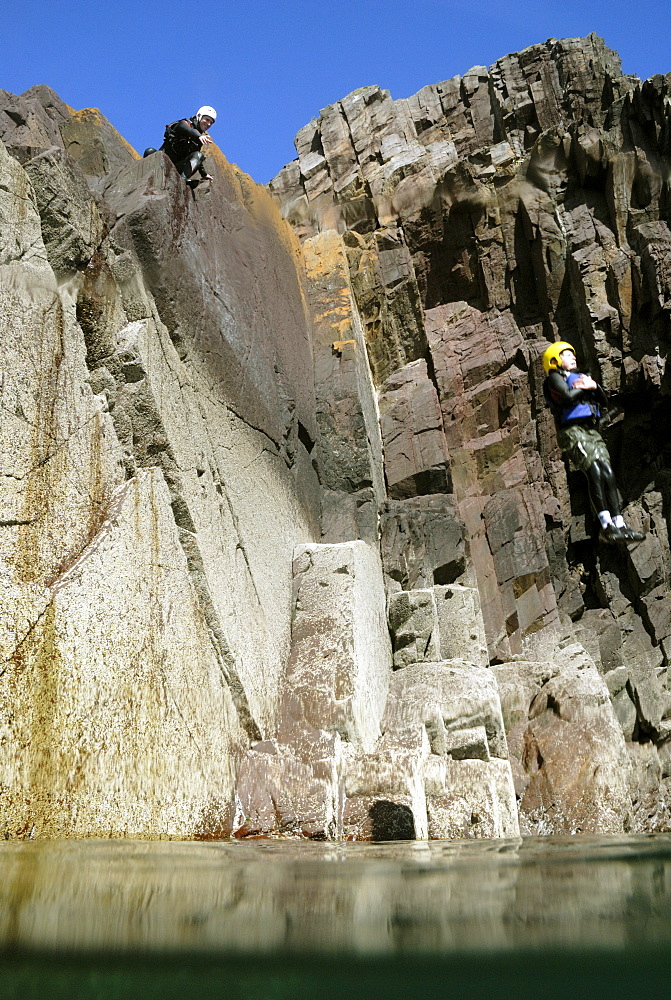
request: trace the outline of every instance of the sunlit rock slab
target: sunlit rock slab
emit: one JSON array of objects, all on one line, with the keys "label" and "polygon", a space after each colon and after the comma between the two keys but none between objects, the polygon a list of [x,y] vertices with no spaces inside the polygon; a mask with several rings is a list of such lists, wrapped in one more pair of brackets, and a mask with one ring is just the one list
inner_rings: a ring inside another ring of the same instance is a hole
[{"label": "sunlit rock slab", "polygon": [[68,572],[50,589],[28,591],[6,579],[1,589],[3,620],[15,614],[20,601],[25,625],[7,646],[0,683],[0,757],[2,825],[4,837],[114,836],[167,837],[225,836],[231,829],[235,755],[245,743],[225,675],[205,626],[172,516],[168,491],[160,471],[148,470],[118,489],[101,529]]}]

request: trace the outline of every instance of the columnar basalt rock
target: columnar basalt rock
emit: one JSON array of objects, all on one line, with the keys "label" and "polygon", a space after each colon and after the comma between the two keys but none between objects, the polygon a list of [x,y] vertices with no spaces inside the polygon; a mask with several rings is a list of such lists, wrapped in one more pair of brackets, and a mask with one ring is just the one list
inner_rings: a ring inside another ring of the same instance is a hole
[{"label": "columnar basalt rock", "polygon": [[507,760],[508,754],[497,686],[494,675],[490,670],[459,659],[428,663],[417,663],[395,672],[382,726],[385,731],[398,730],[420,722],[429,727],[429,735],[435,730],[436,739],[442,739],[445,731],[451,732],[482,725],[486,730],[490,754]]},{"label": "columnar basalt rock", "polygon": [[380,513],[380,541],[386,585],[389,592],[429,587],[434,584],[469,583],[473,578],[472,564],[467,555],[467,529],[461,518],[453,495],[435,494],[410,498],[404,501],[387,500],[382,506]]},{"label": "columnar basalt rock", "polygon": [[113,490],[125,477],[110,415],[88,387],[84,341],[75,318],[75,303],[68,289],[59,289],[42,240],[37,198],[26,174],[0,146],[0,166],[4,180],[0,212],[2,219],[0,282],[1,367],[5,374],[1,446],[3,479],[0,557],[5,567],[22,581],[50,585],[75,559],[102,522]]},{"label": "columnar basalt rock", "polygon": [[422,590],[402,591],[390,595],[389,604],[389,624],[393,642],[393,664],[395,669],[422,661],[435,662],[441,658],[439,626],[435,595],[432,588]]},{"label": "columnar basalt rock", "polygon": [[381,568],[378,554],[363,541],[331,545],[304,545],[297,550],[294,561],[294,606],[292,626],[292,647],[286,675],[287,694],[281,729],[301,723],[337,732],[355,747],[370,751],[380,735],[380,725],[391,677],[391,647],[386,618]]},{"label": "columnar basalt rock", "polygon": [[415,758],[422,761],[423,805],[412,804],[411,782],[406,789],[386,788],[387,799],[412,810],[417,828],[425,826],[429,836],[434,838],[509,837],[519,834],[513,777],[510,765],[496,680],[490,670],[458,659],[416,663],[395,671],[382,724],[386,740],[402,741],[408,754],[407,735],[418,728],[424,733],[424,746],[415,748]]},{"label": "columnar basalt rock", "polygon": [[[323,112],[296,137],[297,158],[269,184],[284,214],[302,238],[333,229],[342,232],[378,388],[389,498],[382,511],[381,528],[387,587],[400,610],[399,588],[410,592],[444,582],[478,587],[489,654],[494,663],[531,659],[540,648],[551,675],[564,670],[554,648],[571,638],[600,653],[598,666],[645,786],[665,801],[664,779],[654,766],[643,766],[635,748],[651,740],[658,758],[667,745],[669,603],[667,388],[666,357],[669,335],[669,76],[644,82],[622,75],[617,56],[595,36],[540,44],[399,101],[377,88],[363,88]],[[625,413],[605,431],[623,493],[628,521],[650,534],[636,547],[608,552],[597,544],[584,481],[561,460],[550,415],[543,405],[540,354],[553,339],[567,339]],[[538,799],[534,829],[567,829],[559,815],[540,818]],[[398,662],[429,632],[418,624],[416,638],[401,637]],[[437,532],[452,552],[439,570]],[[432,384],[442,419],[436,421],[423,373]],[[611,822],[595,804],[590,829]],[[384,247],[393,270],[387,273],[379,248]],[[530,724],[526,704],[519,723]],[[521,814],[530,816],[530,797]]]},{"label": "columnar basalt rock", "polygon": [[313,339],[316,417],[319,434],[315,458],[322,488],[322,536],[325,542],[343,542],[357,537],[377,543],[377,510],[385,497],[382,446],[377,406],[359,312],[354,299],[342,240],[334,231],[313,237],[303,247],[309,287],[308,292],[314,315]]},{"label": "columnar basalt rock", "polygon": [[[362,541],[342,544],[300,546],[296,553],[292,649],[283,696],[283,716],[277,741],[258,742],[247,754],[239,772],[234,835],[291,835],[384,840],[435,837],[517,836],[518,828],[513,784],[495,678],[489,669],[459,659],[441,660],[441,647],[463,646],[467,633],[476,636],[470,648],[475,658],[485,649],[481,613],[472,589],[447,587],[393,594],[389,602],[390,623],[394,644],[393,668],[383,601],[383,584],[378,555]],[[446,605],[437,612],[436,597]]]},{"label": "columnar basalt rock", "polygon": [[426,361],[421,360],[408,364],[384,383],[379,396],[380,420],[384,451],[385,474],[389,498],[403,499],[409,496],[433,494],[450,494],[452,490],[449,455],[437,393],[427,374]]}]

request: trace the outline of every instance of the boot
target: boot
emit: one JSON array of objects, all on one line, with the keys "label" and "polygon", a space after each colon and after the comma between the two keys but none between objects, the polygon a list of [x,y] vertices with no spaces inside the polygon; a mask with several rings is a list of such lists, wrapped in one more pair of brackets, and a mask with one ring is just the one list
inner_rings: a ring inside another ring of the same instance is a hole
[{"label": "boot", "polygon": [[645,534],[638,531],[628,526],[625,526],[619,529],[622,539],[626,542],[638,542],[644,540]]},{"label": "boot", "polygon": [[614,523],[610,522],[606,527],[601,528],[599,536],[600,540],[608,544],[616,544],[625,541],[625,537],[623,535],[623,529],[618,528]]}]

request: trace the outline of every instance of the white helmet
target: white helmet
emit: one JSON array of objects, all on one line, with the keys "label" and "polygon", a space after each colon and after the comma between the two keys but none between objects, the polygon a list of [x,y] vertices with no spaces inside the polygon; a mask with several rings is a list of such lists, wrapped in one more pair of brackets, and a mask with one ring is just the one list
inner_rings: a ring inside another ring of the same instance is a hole
[{"label": "white helmet", "polygon": [[214,108],[210,106],[202,106],[198,111],[195,117],[197,122],[199,123],[202,117],[206,116],[212,119],[213,122],[216,121],[217,114]]}]

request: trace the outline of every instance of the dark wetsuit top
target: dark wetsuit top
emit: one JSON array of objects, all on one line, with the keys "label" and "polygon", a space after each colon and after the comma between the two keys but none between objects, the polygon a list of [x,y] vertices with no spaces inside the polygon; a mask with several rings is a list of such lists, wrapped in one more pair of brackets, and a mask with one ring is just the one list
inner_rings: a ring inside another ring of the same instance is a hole
[{"label": "dark wetsuit top", "polygon": [[592,426],[596,426],[602,408],[607,405],[607,399],[603,390],[599,385],[594,391],[571,387],[571,383],[581,376],[579,372],[570,372],[564,375],[554,368],[548,375],[544,384],[544,395],[554,415],[558,427],[579,423]]},{"label": "dark wetsuit top", "polygon": [[[179,169],[193,154],[202,151],[202,134],[195,125],[195,116],[190,119],[182,119],[170,124],[166,127],[162,149]],[[207,172],[202,161],[196,166],[202,176],[206,178]]]}]

